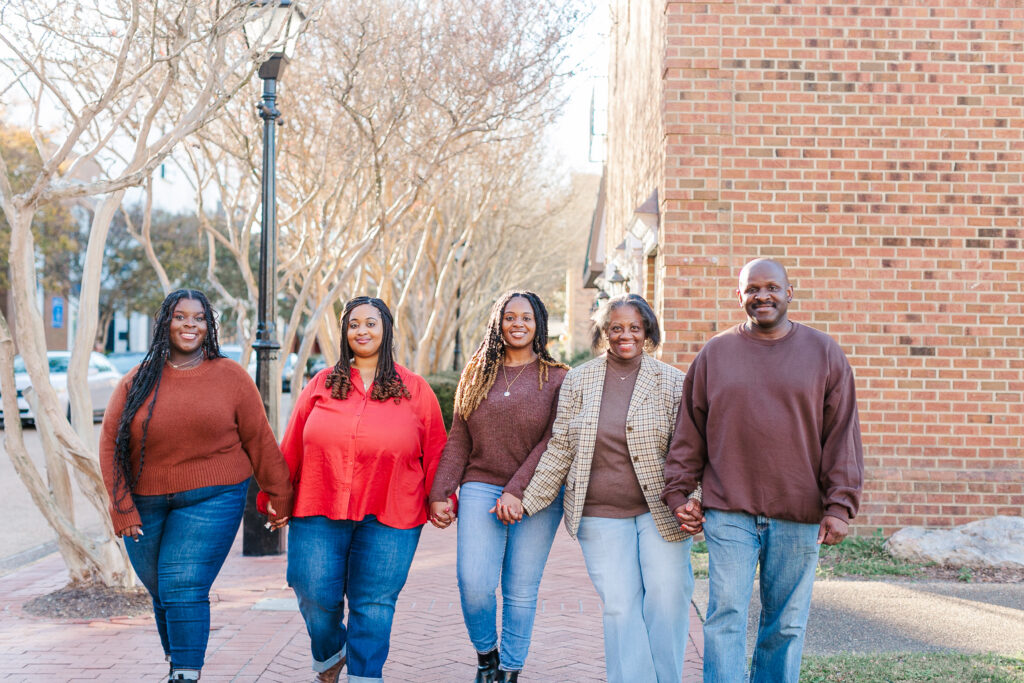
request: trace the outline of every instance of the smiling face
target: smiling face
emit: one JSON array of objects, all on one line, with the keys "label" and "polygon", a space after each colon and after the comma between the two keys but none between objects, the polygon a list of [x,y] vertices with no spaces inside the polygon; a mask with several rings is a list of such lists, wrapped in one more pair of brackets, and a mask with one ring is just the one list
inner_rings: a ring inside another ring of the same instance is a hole
[{"label": "smiling face", "polygon": [[502,337],[507,347],[513,349],[527,349],[531,347],[536,333],[536,318],[530,302],[524,297],[516,296],[508,301],[503,312],[501,323],[501,331]]},{"label": "smiling face", "polygon": [[609,346],[609,353],[623,359],[632,359],[643,353],[646,334],[643,317],[635,306],[629,304],[621,305],[610,311],[606,334]]},{"label": "smiling face", "polygon": [[201,348],[207,336],[208,326],[203,305],[199,300],[184,298],[177,302],[172,312],[169,328],[169,340],[172,356],[179,357],[192,356]]},{"label": "smiling face", "polygon": [[756,260],[747,264],[741,272],[737,292],[740,304],[747,314],[750,329],[753,333],[765,336],[780,336],[789,330],[787,311],[793,292],[784,268],[776,262],[769,260]]},{"label": "smiling face", "polygon": [[352,309],[345,332],[347,341],[354,357],[366,359],[376,357],[382,342],[383,329],[382,316],[375,306],[368,304],[362,304]]}]

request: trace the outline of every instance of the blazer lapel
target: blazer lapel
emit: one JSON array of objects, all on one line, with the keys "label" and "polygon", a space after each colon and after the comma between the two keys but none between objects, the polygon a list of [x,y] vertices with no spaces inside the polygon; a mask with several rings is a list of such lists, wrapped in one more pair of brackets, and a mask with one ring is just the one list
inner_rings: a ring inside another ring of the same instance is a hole
[{"label": "blazer lapel", "polygon": [[644,353],[627,412],[627,420],[633,417],[636,410],[650,397],[654,395],[660,373],[655,362],[648,355]]}]

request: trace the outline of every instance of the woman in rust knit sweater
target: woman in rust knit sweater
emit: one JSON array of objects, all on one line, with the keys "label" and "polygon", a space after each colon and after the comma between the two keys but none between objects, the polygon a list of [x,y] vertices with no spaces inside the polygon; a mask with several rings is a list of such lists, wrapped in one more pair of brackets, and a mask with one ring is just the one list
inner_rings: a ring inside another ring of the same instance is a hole
[{"label": "woman in rust knit sweater", "polygon": [[166,297],[155,321],[151,346],[144,360],[124,377],[106,409],[100,443],[101,468],[111,502],[110,512],[114,530],[126,539],[126,551],[136,573],[152,596],[157,627],[173,681],[198,679],[204,661],[210,626],[209,590],[232,545],[244,508],[248,482],[253,473],[270,498],[271,525],[281,527],[290,513],[292,496],[288,470],[266,418],[258,390],[243,367],[220,354],[214,315],[206,296],[197,290],[177,290]]},{"label": "woman in rust knit sweater", "polygon": [[[294,590],[309,634],[317,681],[335,682],[347,662],[349,683],[382,680],[382,670],[388,654],[395,603],[407,577],[423,524],[427,521],[427,497],[446,438],[440,405],[426,380],[393,362],[393,317],[382,300],[364,296],[351,299],[344,308],[339,363],[318,373],[306,386],[296,402],[281,446],[292,474],[296,495],[289,537],[287,580]],[[344,618],[346,597],[349,605],[347,624]]]},{"label": "woman in rust knit sweater", "polygon": [[[560,494],[546,507],[524,520],[519,502],[550,436],[560,387],[568,368],[551,357],[547,350],[547,311],[540,298],[530,291],[512,291],[500,298],[492,309],[486,335],[462,373],[456,396],[452,429],[430,495],[432,524],[445,529],[455,517],[450,498],[459,487],[457,570],[464,621],[478,656],[477,683],[517,680],[529,647],[540,580],[562,512]],[[496,629],[496,592],[500,577],[502,594],[502,626],[500,638]]]}]

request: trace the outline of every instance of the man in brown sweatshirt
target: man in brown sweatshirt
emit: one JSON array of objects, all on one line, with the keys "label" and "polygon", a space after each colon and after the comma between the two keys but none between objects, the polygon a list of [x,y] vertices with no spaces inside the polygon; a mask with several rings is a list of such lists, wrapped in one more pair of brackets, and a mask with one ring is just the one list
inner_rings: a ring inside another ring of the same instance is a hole
[{"label": "man in brown sweatshirt", "polygon": [[[758,259],[746,264],[740,274],[737,293],[748,320],[713,337],[695,358],[686,375],[683,398],[665,467],[666,486],[661,498],[682,522],[703,521],[709,554],[709,604],[705,628],[704,683],[737,683],[746,681],[746,623],[755,570],[759,563],[761,619],[749,673],[750,683],[797,682],[819,546],[841,543],[859,506],[863,477],[862,446],[852,370],[840,347],[829,336],[788,319],[787,309],[794,293],[784,266],[774,260]],[[686,499],[700,481],[703,486],[703,502]]]}]

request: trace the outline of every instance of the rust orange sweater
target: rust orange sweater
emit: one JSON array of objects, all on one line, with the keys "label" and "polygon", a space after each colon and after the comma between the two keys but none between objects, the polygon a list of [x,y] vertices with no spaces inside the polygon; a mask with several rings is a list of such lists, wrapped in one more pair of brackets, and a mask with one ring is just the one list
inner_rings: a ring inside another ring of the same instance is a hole
[{"label": "rust orange sweater", "polygon": [[[206,486],[238,484],[255,473],[258,484],[269,494],[277,514],[285,516],[291,515],[292,491],[288,468],[265,416],[261,398],[253,381],[239,364],[229,358],[206,360],[195,369],[176,370],[168,365],[164,367],[156,402],[148,428],[144,462],[134,493],[141,495],[168,494]],[[128,389],[138,369],[126,375],[111,398],[104,417],[100,446],[100,461],[105,484],[112,501],[117,499],[113,490],[114,444]],[[131,454],[133,471],[138,472],[143,423],[148,413],[151,396],[147,398],[135,415],[131,428]],[[129,497],[123,501],[119,512],[111,503],[110,513],[115,531],[119,532],[134,524],[141,524],[139,515]]]}]

